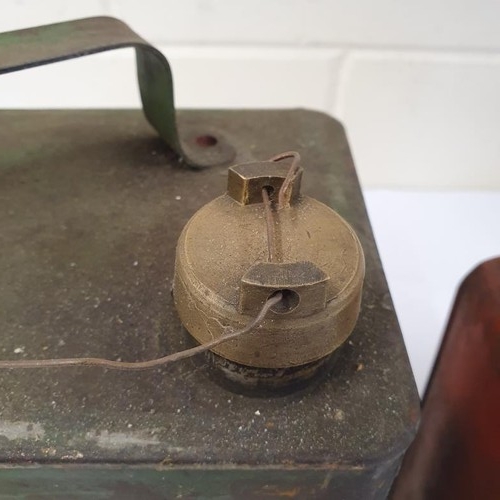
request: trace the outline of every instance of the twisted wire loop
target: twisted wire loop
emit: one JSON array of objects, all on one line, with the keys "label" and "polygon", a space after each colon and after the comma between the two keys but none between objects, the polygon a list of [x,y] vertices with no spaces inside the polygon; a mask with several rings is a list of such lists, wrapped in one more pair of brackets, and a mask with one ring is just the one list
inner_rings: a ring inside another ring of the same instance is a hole
[{"label": "twisted wire loop", "polygon": [[271,297],[266,301],[256,317],[243,328],[223,335],[222,336],[207,343],[159,358],[151,360],[138,362],[129,362],[117,361],[99,358],[68,358],[36,360],[6,360],[0,361],[0,369],[18,369],[51,368],[75,366],[98,366],[109,369],[135,371],[149,369],[167,365],[174,362],[196,355],[211,349],[220,344],[233,340],[251,332],[261,325],[271,308],[282,300],[282,293],[277,293]]},{"label": "twisted wire loop", "polygon": [[287,174],[278,194],[278,210],[282,209],[289,206],[292,193],[293,182],[295,181],[300,168],[300,162],[301,158],[299,153],[294,151],[289,151],[276,155],[268,161],[275,162],[290,158],[294,158],[293,159]]},{"label": "twisted wire loop", "polygon": [[[276,162],[289,158],[293,159],[284,181],[279,190],[277,208],[279,210],[289,206],[294,182],[300,169],[300,153],[293,151],[288,151],[272,157],[269,161]],[[270,193],[267,186],[262,189],[262,197],[264,206],[267,230],[268,262],[274,262],[277,260],[276,241],[275,220],[273,208],[273,204],[270,198]]]},{"label": "twisted wire loop", "polygon": [[267,236],[268,256],[268,261],[273,263],[276,259],[276,243],[273,211],[269,193],[268,188],[264,187],[262,190],[262,196],[263,200],[266,219]]}]

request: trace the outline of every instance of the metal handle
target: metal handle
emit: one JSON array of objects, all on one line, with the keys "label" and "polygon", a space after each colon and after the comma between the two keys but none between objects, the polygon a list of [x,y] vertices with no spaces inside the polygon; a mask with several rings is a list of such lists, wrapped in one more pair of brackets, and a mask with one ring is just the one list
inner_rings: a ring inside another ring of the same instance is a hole
[{"label": "metal handle", "polygon": [[[124,23],[112,17],[94,17],[4,33],[0,34],[0,74],[8,73],[51,63],[121,48],[132,47],[136,49],[137,73],[144,114],[149,122],[156,130],[164,141],[181,157],[185,164],[194,167],[204,167],[231,161],[234,156],[234,150],[223,140],[218,137],[209,141],[201,140],[196,144],[196,136],[190,133],[191,144],[181,143],[177,125],[174,103],[172,73],[168,62],[163,54],[140,37]],[[196,147],[206,150],[197,152]],[[207,139],[203,136],[198,139]]]}]

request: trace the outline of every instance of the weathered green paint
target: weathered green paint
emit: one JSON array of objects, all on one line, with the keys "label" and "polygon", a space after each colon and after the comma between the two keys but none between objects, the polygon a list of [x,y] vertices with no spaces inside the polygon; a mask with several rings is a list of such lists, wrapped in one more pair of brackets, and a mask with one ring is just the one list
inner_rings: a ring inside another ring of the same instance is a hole
[{"label": "weathered green paint", "polygon": [[[359,488],[363,472],[356,470],[333,471],[326,469],[294,470],[278,469],[236,469],[229,466],[223,470],[195,468],[175,469],[150,468],[142,466],[119,467],[107,466],[89,466],[77,468],[73,466],[59,467],[41,467],[0,469],[0,500],[135,500],[139,499],[156,500],[184,499],[189,500],[213,499],[222,500],[241,499],[245,500],[288,499],[326,500],[334,498],[345,500],[356,500],[373,497],[372,490]],[[378,485],[380,491],[388,487],[387,479]],[[330,480],[335,474],[335,481]]]},{"label": "weathered green paint", "polygon": [[[27,45],[38,46],[41,42],[40,38],[39,29],[35,28],[28,29],[33,32],[33,36],[27,36],[26,30],[21,30],[2,33],[0,36],[0,50],[7,49],[10,51],[14,50],[20,45]],[[58,46],[66,41],[68,37],[72,36],[73,32],[73,28],[70,23],[64,22],[43,27],[43,43],[47,45]]]}]

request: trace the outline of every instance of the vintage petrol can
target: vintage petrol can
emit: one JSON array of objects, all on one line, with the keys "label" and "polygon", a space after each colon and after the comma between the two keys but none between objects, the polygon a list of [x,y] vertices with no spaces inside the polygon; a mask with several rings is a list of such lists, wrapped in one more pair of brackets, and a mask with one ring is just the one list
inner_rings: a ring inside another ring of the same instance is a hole
[{"label": "vintage petrol can", "polygon": [[[272,382],[263,393],[224,383],[225,374],[237,372],[247,359],[227,348],[142,371],[121,371],[99,366],[57,366],[32,369],[6,364],[0,370],[0,498],[79,499],[272,499],[384,499],[417,427],[419,399],[343,127],[328,115],[304,110],[174,111],[170,70],[166,58],[119,21],[109,18],[91,18],[0,35],[0,73],[128,46],[135,47],[143,110],[2,110],[0,118],[0,362],[92,357],[124,362],[148,361],[198,345],[182,325],[173,300],[183,300],[173,277],[177,240],[194,213],[227,191],[228,167],[269,159],[283,151],[299,151],[304,169],[300,191],[330,208],[353,230],[352,245],[361,266],[354,272],[361,293],[350,302],[354,316],[338,342],[326,345],[328,357],[313,378],[291,370],[286,392],[274,391]],[[262,368],[271,382],[283,375],[283,368],[268,351],[266,363],[254,347],[244,377],[252,379]],[[249,294],[238,300],[239,314],[266,296]],[[247,277],[246,287],[265,287],[265,272]],[[327,279],[316,270],[312,308]],[[203,320],[187,328],[203,343]],[[302,367],[322,357],[317,353],[300,357],[295,362]],[[222,241],[220,258],[233,265]],[[189,324],[190,310],[178,309]],[[302,329],[302,346],[308,330]]]}]

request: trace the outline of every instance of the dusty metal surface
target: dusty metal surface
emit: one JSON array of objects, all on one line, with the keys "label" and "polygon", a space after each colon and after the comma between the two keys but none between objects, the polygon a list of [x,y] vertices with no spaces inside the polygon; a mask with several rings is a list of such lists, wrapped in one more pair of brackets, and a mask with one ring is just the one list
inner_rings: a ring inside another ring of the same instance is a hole
[{"label": "dusty metal surface", "polygon": [[[323,114],[300,111],[266,111],[182,112],[181,119],[189,126],[209,121],[213,130],[224,134],[237,152],[237,162],[269,157],[279,150],[297,149],[307,170],[301,190],[333,207],[355,228],[366,255],[366,275],[360,319],[336,366],[321,384],[281,398],[250,398],[227,391],[207,376],[209,369],[204,357],[194,358],[160,370],[123,373],[93,367],[0,372],[0,461],[24,467],[22,480],[18,469],[1,470],[0,483],[15,493],[20,484],[45,498],[39,474],[69,488],[71,482],[87,477],[89,464],[128,464],[132,467],[109,475],[123,486],[155,476],[143,498],[171,498],[160,485],[175,475],[180,485],[184,470],[215,469],[221,498],[232,498],[231,484],[240,480],[249,488],[302,485],[304,470],[310,469],[315,495],[295,494],[301,498],[384,498],[402,454],[412,438],[420,404],[342,126]],[[138,111],[0,111],[0,352],[2,359],[87,356],[141,360],[157,357],[192,345],[175,312],[170,292],[176,241],[185,223],[197,209],[225,190],[227,169],[221,166],[197,171],[184,169],[158,139]],[[94,468],[95,475],[87,484],[95,498],[109,486]],[[206,483],[185,480],[191,484],[188,498],[209,498]],[[263,485],[254,473],[267,469]],[[29,471],[32,463],[54,466]],[[351,497],[349,492],[366,492]]]},{"label": "dusty metal surface", "polygon": [[[109,17],[93,17],[3,33],[0,33],[0,75],[11,72],[122,48],[134,48],[136,53],[138,83],[145,116],[166,143],[182,158],[184,163],[194,167],[205,167],[230,162],[234,156],[234,150],[225,139],[223,135],[216,134],[205,124],[195,128],[178,131],[174,101],[172,75],[169,63],[163,54],[139,36],[120,20]],[[213,146],[202,151],[196,146],[201,143]]]}]

